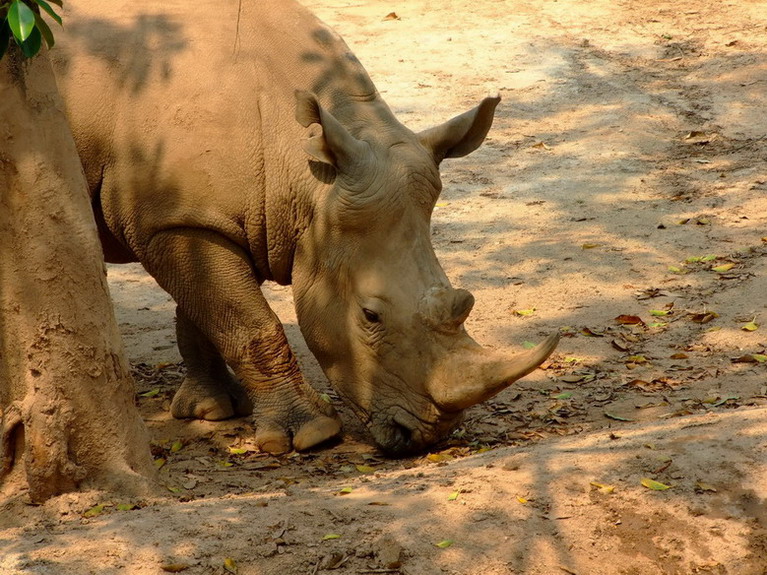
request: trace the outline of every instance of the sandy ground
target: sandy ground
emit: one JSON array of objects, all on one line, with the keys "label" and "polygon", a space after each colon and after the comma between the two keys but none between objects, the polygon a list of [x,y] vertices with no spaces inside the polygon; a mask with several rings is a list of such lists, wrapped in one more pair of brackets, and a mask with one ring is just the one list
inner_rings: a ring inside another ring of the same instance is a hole
[{"label": "sandy ground", "polygon": [[[469,412],[466,423],[448,442],[422,457],[393,461],[382,458],[351,414],[338,404],[347,428],[344,441],[313,453],[274,458],[253,451],[248,420],[213,423],[173,421],[165,410],[183,371],[174,345],[173,304],[137,266],[110,267],[110,286],[139,389],[139,404],[151,430],[166,497],[128,501],[103,492],[63,496],[37,508],[25,504],[24,493],[5,493],[0,502],[0,574],[149,574],[166,572],[307,575],[326,572],[422,575],[767,574],[767,364],[765,354],[767,271],[767,3],[752,1],[486,1],[404,2],[308,0],[308,4],[347,39],[400,119],[414,129],[423,129],[475,105],[485,94],[499,92],[503,98],[489,142],[472,156],[443,164],[445,190],[433,217],[433,242],[451,282],[473,292],[478,302],[466,328],[483,344],[512,350],[560,329],[565,337],[552,359],[522,382]],[[300,338],[288,288],[269,288],[269,296],[282,319],[310,381],[334,396]]]}]

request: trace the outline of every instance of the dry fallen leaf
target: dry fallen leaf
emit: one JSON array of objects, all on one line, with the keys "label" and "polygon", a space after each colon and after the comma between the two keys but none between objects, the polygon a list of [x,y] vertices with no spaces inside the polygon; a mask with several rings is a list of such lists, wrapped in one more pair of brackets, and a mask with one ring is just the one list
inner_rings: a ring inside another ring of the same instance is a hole
[{"label": "dry fallen leaf", "polygon": [[238,568],[236,562],[232,558],[226,557],[223,564],[225,570],[236,575],[238,572]]},{"label": "dry fallen leaf", "polygon": [[640,325],[644,324],[643,320],[639,316],[622,314],[615,318],[616,323],[623,325]]},{"label": "dry fallen leaf", "polygon": [[595,482],[590,482],[590,485],[604,494],[611,494],[615,491],[615,487],[610,485],[603,484]]},{"label": "dry fallen leaf", "polygon": [[666,490],[671,488],[671,486],[667,485],[651,479],[647,478],[643,478],[640,483],[645,487],[649,489],[657,491],[661,491]]},{"label": "dry fallen leaf", "polygon": [[171,573],[177,573],[182,572],[190,568],[191,565],[184,563],[171,563],[167,564],[164,564],[160,567],[163,571]]},{"label": "dry fallen leaf", "polygon": [[402,19],[394,12],[389,12],[383,19],[383,21],[398,20]]},{"label": "dry fallen leaf", "polygon": [[535,308],[531,308],[529,309],[519,310],[515,310],[512,312],[516,315],[525,317],[526,316],[530,316],[534,314],[535,310]]}]

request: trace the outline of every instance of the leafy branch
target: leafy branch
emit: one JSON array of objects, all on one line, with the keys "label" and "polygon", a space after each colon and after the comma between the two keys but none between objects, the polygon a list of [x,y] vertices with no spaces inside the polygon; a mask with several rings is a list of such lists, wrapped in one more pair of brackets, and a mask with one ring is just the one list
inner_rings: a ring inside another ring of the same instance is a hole
[{"label": "leafy branch", "polygon": [[41,10],[47,14],[60,25],[62,24],[61,17],[56,13],[51,4],[62,7],[62,0],[18,0],[6,1],[0,0],[0,60],[11,45],[11,39],[19,47],[25,57],[30,58],[36,55],[41,48],[43,40],[50,49],[54,44],[54,37],[52,31],[41,15]]}]

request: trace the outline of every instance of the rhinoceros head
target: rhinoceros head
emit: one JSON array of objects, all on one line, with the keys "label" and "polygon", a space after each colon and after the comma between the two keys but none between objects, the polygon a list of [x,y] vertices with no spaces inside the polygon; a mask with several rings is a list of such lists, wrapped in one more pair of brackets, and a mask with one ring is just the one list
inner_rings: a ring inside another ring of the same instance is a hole
[{"label": "rhinoceros head", "polygon": [[491,125],[498,98],[487,98],[476,108],[430,130],[415,135],[399,123],[383,128],[371,118],[376,130],[359,125],[353,135],[309,93],[298,94],[297,120],[316,131],[305,146],[308,153],[323,165],[313,165],[317,176],[328,181],[327,191],[316,198],[312,221],[299,241],[295,257],[293,281],[298,321],[306,340],[332,384],[367,425],[377,444],[393,455],[414,452],[442,439],[458,424],[465,409],[492,396],[537,367],[554,349],[559,338],[555,334],[533,350],[511,357],[481,348],[466,332],[463,325],[475,302],[469,291],[453,288],[436,258],[430,239],[430,217],[441,188],[438,166],[443,159],[467,155],[482,143]]}]

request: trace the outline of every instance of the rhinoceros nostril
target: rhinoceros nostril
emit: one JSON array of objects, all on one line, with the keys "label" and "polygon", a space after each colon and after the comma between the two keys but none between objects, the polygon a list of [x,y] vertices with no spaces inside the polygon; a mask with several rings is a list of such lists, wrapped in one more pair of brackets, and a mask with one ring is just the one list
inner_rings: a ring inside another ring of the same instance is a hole
[{"label": "rhinoceros nostril", "polygon": [[412,430],[397,422],[393,422],[394,433],[396,437],[396,443],[403,446],[403,448],[407,448],[411,444],[412,438]]}]

